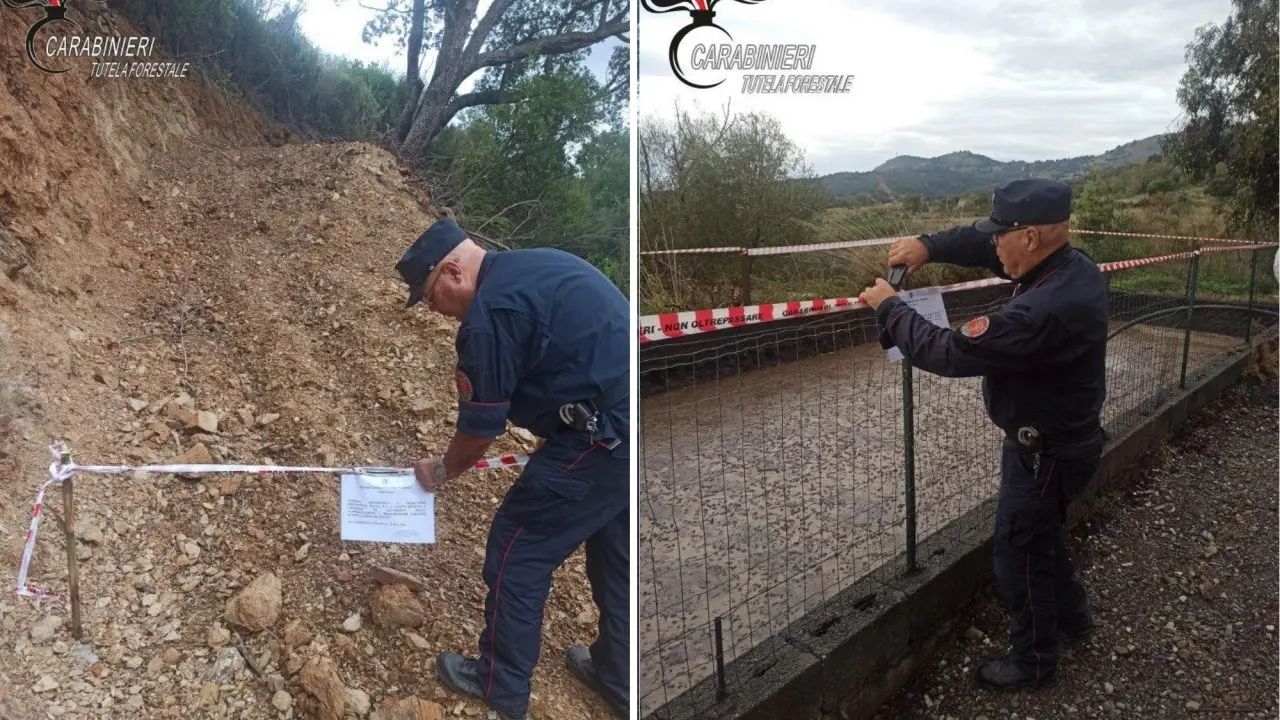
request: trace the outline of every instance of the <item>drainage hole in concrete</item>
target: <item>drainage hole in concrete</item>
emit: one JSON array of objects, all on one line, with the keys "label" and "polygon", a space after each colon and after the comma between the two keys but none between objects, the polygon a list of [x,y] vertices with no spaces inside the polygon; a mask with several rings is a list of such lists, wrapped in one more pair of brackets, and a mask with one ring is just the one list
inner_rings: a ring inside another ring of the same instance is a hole
[{"label": "drainage hole in concrete", "polygon": [[761,677],[774,667],[777,663],[776,659],[775,661],[769,663],[753,673],[754,677]]},{"label": "drainage hole in concrete", "polygon": [[811,636],[818,637],[825,635],[830,629],[842,619],[840,616],[836,616],[827,620],[820,626],[811,631]]}]

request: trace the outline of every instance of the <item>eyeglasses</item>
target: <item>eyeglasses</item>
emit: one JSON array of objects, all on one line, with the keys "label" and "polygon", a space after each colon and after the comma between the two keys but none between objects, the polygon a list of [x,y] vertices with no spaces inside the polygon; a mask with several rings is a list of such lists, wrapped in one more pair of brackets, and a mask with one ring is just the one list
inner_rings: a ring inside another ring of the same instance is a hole
[{"label": "eyeglasses", "polygon": [[423,293],[423,299],[427,301],[428,307],[434,308],[434,304],[432,301],[432,295],[435,284],[437,284],[443,272],[442,268],[436,268],[441,270],[440,272],[436,273],[435,278],[428,281],[427,285]]},{"label": "eyeglasses", "polygon": [[1028,229],[1030,225],[1024,225],[1022,226],[1015,226],[1003,229],[991,235],[990,241],[993,247],[998,246],[998,241],[1000,237]]}]

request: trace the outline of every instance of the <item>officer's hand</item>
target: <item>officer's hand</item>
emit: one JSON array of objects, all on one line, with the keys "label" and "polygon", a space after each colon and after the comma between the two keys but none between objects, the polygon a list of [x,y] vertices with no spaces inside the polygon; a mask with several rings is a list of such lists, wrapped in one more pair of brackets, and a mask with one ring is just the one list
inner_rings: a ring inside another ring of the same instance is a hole
[{"label": "officer's hand", "polygon": [[918,268],[929,261],[929,250],[919,238],[901,238],[894,241],[890,248],[888,261],[890,266],[899,265],[906,265],[909,272],[913,272]]},{"label": "officer's hand", "polygon": [[876,310],[884,300],[897,294],[891,285],[884,278],[877,278],[875,285],[867,288],[859,295],[859,300]]},{"label": "officer's hand", "polygon": [[446,473],[442,458],[425,458],[417,461],[414,466],[415,477],[419,485],[427,492],[434,493],[444,486],[446,479]]}]

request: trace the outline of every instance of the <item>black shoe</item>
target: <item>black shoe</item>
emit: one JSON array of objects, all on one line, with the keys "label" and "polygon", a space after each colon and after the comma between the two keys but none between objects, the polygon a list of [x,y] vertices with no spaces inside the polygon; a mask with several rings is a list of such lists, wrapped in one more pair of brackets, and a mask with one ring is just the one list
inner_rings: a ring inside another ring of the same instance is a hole
[{"label": "black shoe", "polygon": [[568,648],[566,652],[567,658],[567,665],[570,671],[590,688],[606,700],[615,716],[622,720],[629,718],[629,704],[626,699],[618,699],[612,692],[608,691],[600,681],[596,673],[589,649],[579,644]]},{"label": "black shoe", "polygon": [[[436,663],[437,675],[447,686],[455,692],[471,699],[487,703],[486,694],[479,680],[476,659],[465,658],[455,653],[442,653],[437,658]],[[489,706],[499,720],[526,720],[526,715],[513,715]]]},{"label": "black shoe", "polygon": [[1051,687],[1057,683],[1056,669],[1044,673],[1037,679],[1035,675],[1025,671],[1007,657],[999,660],[992,661],[982,664],[978,671],[978,678],[980,683],[986,686],[1001,690],[1012,690],[1022,688],[1030,688]]},{"label": "black shoe", "polygon": [[1059,633],[1071,641],[1082,641],[1088,639],[1094,632],[1096,626],[1091,612],[1086,612],[1083,622],[1075,626],[1063,626],[1059,628]]}]

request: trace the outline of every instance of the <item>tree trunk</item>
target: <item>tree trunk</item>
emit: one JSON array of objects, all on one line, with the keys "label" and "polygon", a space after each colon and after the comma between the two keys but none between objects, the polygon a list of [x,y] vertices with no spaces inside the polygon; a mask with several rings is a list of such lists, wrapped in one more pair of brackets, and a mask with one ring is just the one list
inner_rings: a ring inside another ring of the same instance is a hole
[{"label": "tree trunk", "polygon": [[414,0],[408,45],[407,71],[406,78],[408,94],[405,106],[400,120],[396,138],[398,143],[403,143],[409,132],[423,87],[420,75],[419,60],[421,54],[425,9],[425,0]]},{"label": "tree trunk", "polygon": [[400,161],[413,171],[420,170],[426,145],[441,131],[456,112],[447,115],[449,102],[471,70],[463,74],[463,58],[472,21],[475,16],[478,0],[461,0],[448,9],[432,77],[415,102],[408,105],[412,110],[412,120],[398,153]]},{"label": "tree trunk", "polygon": [[441,132],[457,111],[450,111],[449,100],[456,90],[459,83],[455,83],[446,88],[429,87],[421,94],[420,105],[413,117],[411,127],[399,149],[399,158],[407,167],[416,170],[421,167],[427,144]]},{"label": "tree trunk", "polygon": [[491,32],[514,0],[492,0],[487,12],[472,31],[471,27],[479,0],[459,0],[447,14],[432,78],[420,94],[417,102],[408,105],[412,110],[412,119],[398,152],[399,160],[411,170],[421,170],[425,148],[460,111],[468,107],[515,101],[514,94],[504,89],[475,92],[460,96],[455,95],[464,79],[487,67],[499,67],[531,56],[563,54],[587,47],[608,37],[627,32],[629,21],[627,13],[619,13],[591,31],[561,33],[551,37],[534,38],[506,48],[481,52]]}]

